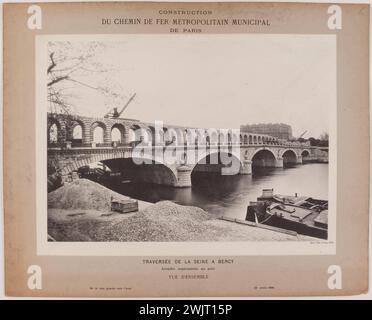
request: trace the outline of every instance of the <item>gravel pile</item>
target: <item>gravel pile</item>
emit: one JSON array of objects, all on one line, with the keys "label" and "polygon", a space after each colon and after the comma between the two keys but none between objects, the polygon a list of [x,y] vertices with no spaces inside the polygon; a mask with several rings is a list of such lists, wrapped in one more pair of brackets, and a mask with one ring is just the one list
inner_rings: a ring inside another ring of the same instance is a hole
[{"label": "gravel pile", "polygon": [[106,211],[111,209],[111,196],[119,200],[128,198],[88,179],[79,179],[69,183],[67,183],[53,192],[48,193],[48,208],[71,209],[90,209]]},{"label": "gravel pile", "polygon": [[[114,241],[205,241],[210,235],[210,226],[204,223],[214,218],[212,215],[201,209],[196,207],[189,207],[177,205],[170,201],[161,201],[154,205],[135,215],[107,227],[102,234],[103,238],[99,238],[98,241],[102,241],[105,238]],[[223,232],[224,228],[216,227],[217,231]]]}]

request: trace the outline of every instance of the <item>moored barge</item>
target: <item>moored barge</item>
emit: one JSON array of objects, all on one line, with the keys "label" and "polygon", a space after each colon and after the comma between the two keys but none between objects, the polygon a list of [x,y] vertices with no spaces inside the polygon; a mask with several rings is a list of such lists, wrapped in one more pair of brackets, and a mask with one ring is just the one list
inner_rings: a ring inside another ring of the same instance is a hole
[{"label": "moored barge", "polygon": [[279,228],[294,231],[300,234],[323,239],[327,239],[328,235],[328,201],[317,199],[310,197],[294,195],[290,196],[275,194],[273,189],[264,189],[262,195],[258,197],[256,202],[251,202],[247,209],[246,220]]}]

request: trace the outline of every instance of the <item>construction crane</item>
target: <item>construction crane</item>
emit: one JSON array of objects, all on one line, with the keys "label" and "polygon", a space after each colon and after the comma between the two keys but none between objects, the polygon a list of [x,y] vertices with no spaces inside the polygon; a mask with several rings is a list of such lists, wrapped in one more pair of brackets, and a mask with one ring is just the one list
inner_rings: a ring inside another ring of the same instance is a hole
[{"label": "construction crane", "polygon": [[135,92],[129,99],[120,112],[118,112],[116,107],[115,107],[109,111],[109,112],[105,114],[104,118],[119,118],[124,111],[128,106],[134,98],[136,94]]},{"label": "construction crane", "polygon": [[309,130],[305,130],[297,139],[297,140],[302,138],[308,131]]}]

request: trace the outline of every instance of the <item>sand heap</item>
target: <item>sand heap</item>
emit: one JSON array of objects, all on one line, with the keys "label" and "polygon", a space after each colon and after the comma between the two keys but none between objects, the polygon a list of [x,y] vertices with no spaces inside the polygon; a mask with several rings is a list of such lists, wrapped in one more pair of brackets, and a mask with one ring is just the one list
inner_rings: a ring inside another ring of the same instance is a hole
[{"label": "sand heap", "polygon": [[105,211],[110,210],[111,204],[111,196],[118,200],[124,199],[128,199],[128,198],[88,179],[79,179],[69,183],[67,183],[63,186],[52,192],[48,193],[48,208],[54,208],[65,209],[100,210]]},{"label": "sand heap", "polygon": [[104,233],[104,237],[112,239],[116,241],[190,241],[203,240],[204,234],[208,231],[208,227],[205,222],[211,220],[213,216],[200,208],[194,207],[189,207],[177,205],[170,201],[161,201],[147,208],[141,212],[126,219],[110,226]]}]

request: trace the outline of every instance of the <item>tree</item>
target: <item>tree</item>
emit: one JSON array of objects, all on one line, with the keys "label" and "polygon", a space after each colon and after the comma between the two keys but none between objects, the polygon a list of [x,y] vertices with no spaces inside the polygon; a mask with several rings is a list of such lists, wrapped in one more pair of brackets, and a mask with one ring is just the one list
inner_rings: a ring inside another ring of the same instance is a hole
[{"label": "tree", "polygon": [[329,134],[326,132],[325,132],[321,134],[319,138],[319,140],[326,141],[330,140],[329,139]]},{"label": "tree", "polygon": [[79,91],[82,88],[96,91],[105,96],[111,105],[119,105],[124,103],[126,97],[123,93],[124,91],[119,83],[113,82],[110,76],[116,70],[102,62],[107,47],[105,43],[97,41],[82,42],[56,41],[48,43],[48,56],[49,62],[47,70],[47,90],[49,106],[49,112],[54,113],[64,113],[69,114],[74,113],[75,102]]},{"label": "tree", "polygon": [[314,137],[310,137],[308,140],[310,141],[310,145],[313,146],[324,147],[328,147],[328,135],[327,133],[323,133],[320,137],[319,139],[315,139]]}]

